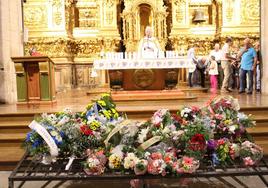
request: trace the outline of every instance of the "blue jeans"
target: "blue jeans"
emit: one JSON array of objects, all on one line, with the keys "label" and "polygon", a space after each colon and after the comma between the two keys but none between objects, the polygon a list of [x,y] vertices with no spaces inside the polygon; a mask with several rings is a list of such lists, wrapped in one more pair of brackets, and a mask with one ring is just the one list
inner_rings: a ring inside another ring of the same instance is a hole
[{"label": "blue jeans", "polygon": [[249,81],[248,84],[249,82],[248,88],[248,92],[252,92],[253,90],[253,71],[251,70],[245,70],[241,68],[240,71],[240,91],[245,91],[246,83],[246,77],[247,79],[246,75],[248,74]]}]

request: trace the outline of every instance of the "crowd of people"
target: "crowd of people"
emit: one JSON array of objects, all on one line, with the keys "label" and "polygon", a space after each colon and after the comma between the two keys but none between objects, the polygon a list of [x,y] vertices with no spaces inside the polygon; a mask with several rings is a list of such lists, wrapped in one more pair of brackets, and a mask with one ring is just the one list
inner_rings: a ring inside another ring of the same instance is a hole
[{"label": "crowd of people", "polygon": [[188,84],[190,88],[200,83],[201,87],[205,87],[205,78],[207,74],[209,76],[211,92],[216,93],[218,89],[222,92],[231,92],[237,89],[239,90],[239,93],[243,93],[252,94],[254,88],[257,92],[261,92],[261,65],[260,42],[252,43],[250,38],[245,38],[243,46],[234,46],[232,38],[227,38],[224,44],[221,49],[219,43],[215,44],[213,49],[207,57],[201,57],[197,58],[196,53],[199,45],[193,45],[188,51],[187,55],[190,63],[194,64],[193,68],[188,68]]}]

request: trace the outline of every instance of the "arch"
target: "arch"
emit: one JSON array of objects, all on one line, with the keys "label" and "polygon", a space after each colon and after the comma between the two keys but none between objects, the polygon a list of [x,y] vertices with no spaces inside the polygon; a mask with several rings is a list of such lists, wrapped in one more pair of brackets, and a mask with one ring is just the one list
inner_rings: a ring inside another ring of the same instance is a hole
[{"label": "arch", "polygon": [[152,20],[153,12],[151,6],[148,4],[143,3],[139,5],[139,6],[138,12],[139,16],[140,21],[139,19],[140,38],[142,38],[144,35],[145,30],[146,26],[152,26]]},{"label": "arch", "polygon": [[155,12],[156,8],[156,4],[153,2],[151,1],[153,0],[136,0],[138,1],[134,1],[131,8],[132,10],[136,9],[142,4],[147,4],[151,6],[153,12]]}]

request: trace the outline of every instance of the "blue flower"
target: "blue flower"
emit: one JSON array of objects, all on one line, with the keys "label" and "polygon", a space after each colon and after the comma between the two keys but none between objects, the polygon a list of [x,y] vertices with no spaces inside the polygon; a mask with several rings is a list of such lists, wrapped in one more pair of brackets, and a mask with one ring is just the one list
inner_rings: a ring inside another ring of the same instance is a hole
[{"label": "blue flower", "polygon": [[26,142],[29,142],[31,140],[32,132],[28,132],[26,138]]},{"label": "blue flower", "polygon": [[58,132],[60,133],[60,135],[62,138],[66,136],[65,135],[63,131]]},{"label": "blue flower", "polygon": [[212,162],[214,166],[219,164],[219,162],[220,164],[219,159],[216,153],[213,153],[212,156]]},{"label": "blue flower", "polygon": [[86,117],[88,118],[88,117],[92,116],[93,113],[92,110],[88,110],[86,113]]},{"label": "blue flower", "polygon": [[40,144],[41,146],[42,141],[39,139],[37,139],[37,141],[36,139],[32,145],[33,148],[37,148]]}]

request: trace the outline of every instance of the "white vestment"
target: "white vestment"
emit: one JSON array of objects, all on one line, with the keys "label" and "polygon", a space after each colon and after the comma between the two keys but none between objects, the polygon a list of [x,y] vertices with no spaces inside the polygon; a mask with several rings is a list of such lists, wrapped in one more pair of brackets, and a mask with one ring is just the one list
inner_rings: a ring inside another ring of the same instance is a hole
[{"label": "white vestment", "polygon": [[147,38],[149,37],[144,37],[141,41],[139,45],[138,52],[139,58],[156,58],[158,57],[158,53],[160,49],[160,46],[157,40],[158,39],[152,38],[154,37]]}]

